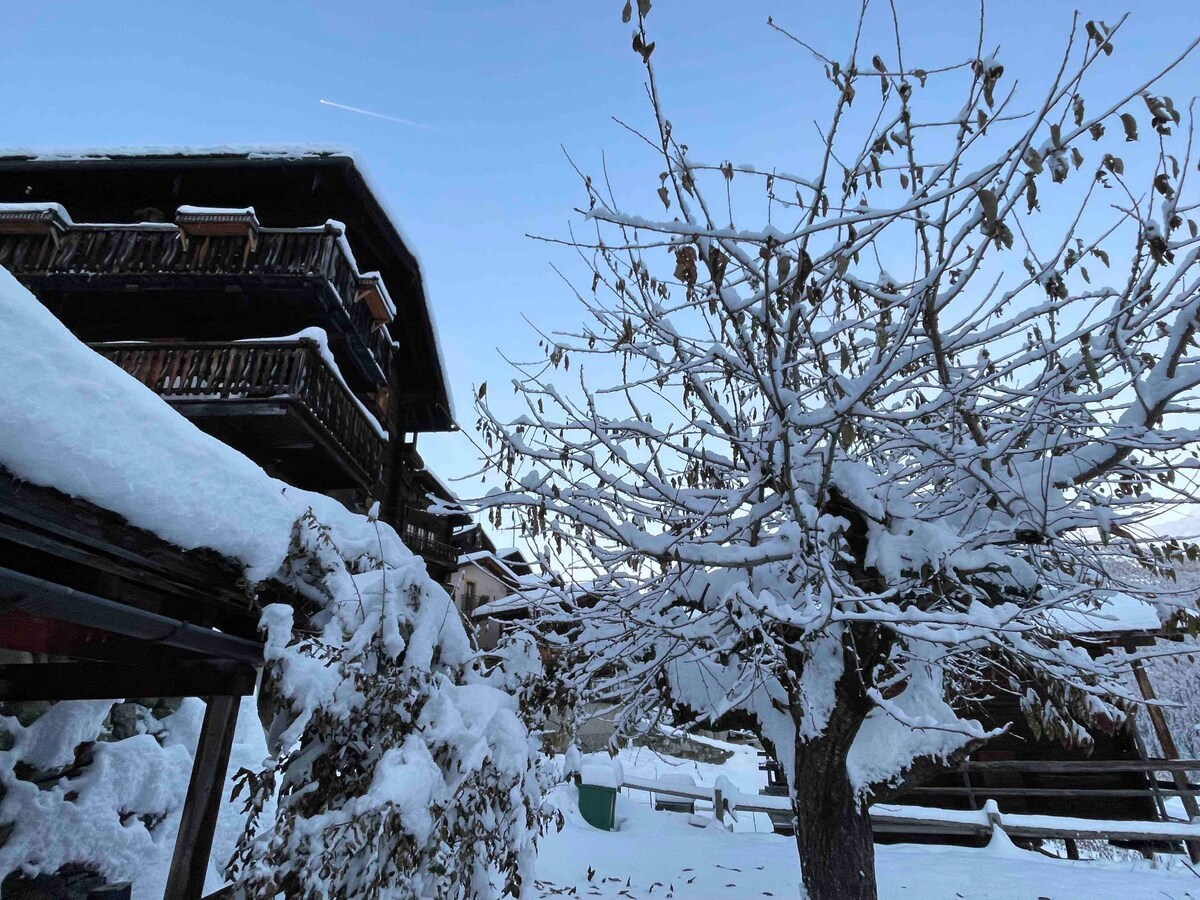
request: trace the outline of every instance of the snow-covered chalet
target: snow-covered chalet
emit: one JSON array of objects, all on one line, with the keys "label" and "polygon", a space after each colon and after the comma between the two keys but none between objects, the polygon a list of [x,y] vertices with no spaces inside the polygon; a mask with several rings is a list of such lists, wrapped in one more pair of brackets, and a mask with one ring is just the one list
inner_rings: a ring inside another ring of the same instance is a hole
[{"label": "snow-covered chalet", "polygon": [[[16,310],[25,288],[73,335],[147,387],[195,426],[246,456],[281,483],[332,497],[352,513],[378,509],[442,583],[459,567],[452,529],[466,517],[428,515],[429,495],[440,491],[417,451],[418,435],[454,429],[450,393],[418,261],[352,156],[328,150],[224,150],[0,154],[0,273]],[[58,700],[209,697],[167,884],[169,897],[200,897],[240,698],[252,693],[263,656],[258,613],[272,599],[269,586],[250,598],[239,561],[214,550],[228,541],[208,532],[214,498],[264,509],[281,488],[232,453],[218,467],[188,474],[183,461],[214,457],[182,442],[172,458],[169,435],[193,433],[156,402],[150,418],[124,379],[109,379],[81,346],[24,348],[12,313],[10,360],[29,353],[26,369],[57,373],[5,395],[36,426],[3,442],[24,471],[0,463],[0,702],[47,705]],[[87,472],[86,442],[67,440],[71,423],[55,424],[70,395],[102,420],[125,423],[129,480]],[[135,528],[131,511],[154,502],[152,464],[164,469],[164,483],[190,485],[191,494]],[[183,548],[147,522],[178,522],[190,501],[198,533]],[[42,474],[38,456],[61,455],[72,478]],[[41,882],[16,884],[1,870],[2,892],[51,889]],[[70,759],[44,774],[52,783],[73,773]],[[65,885],[41,896],[72,896],[84,887]],[[53,380],[56,393],[21,399]]]}]

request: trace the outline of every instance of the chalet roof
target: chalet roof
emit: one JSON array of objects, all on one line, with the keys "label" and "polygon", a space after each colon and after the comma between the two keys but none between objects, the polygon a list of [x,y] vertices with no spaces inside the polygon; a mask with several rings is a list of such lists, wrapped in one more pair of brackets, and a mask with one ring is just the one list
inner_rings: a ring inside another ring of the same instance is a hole
[{"label": "chalet roof", "polygon": [[458,502],[459,498],[455,492],[444,479],[426,465],[419,473],[422,477],[426,478],[435,488],[434,492],[443,500]]},{"label": "chalet roof", "polygon": [[[519,573],[513,569],[514,560],[501,558],[490,550],[485,549],[458,556],[458,564],[460,568],[469,565],[473,565],[491,573],[514,589],[518,589],[542,584],[543,580],[537,576]],[[517,563],[518,567],[525,567],[529,564]]]},{"label": "chalet roof", "polygon": [[531,608],[547,608],[562,604],[567,596],[578,600],[586,597],[588,591],[585,585],[564,586],[547,583],[545,579],[534,577],[526,577],[522,587],[513,593],[477,606],[471,613],[471,618],[479,618],[513,616],[526,612]]},{"label": "chalet roof", "polygon": [[377,539],[376,526],[330,497],[302,490],[267,476],[260,466],[228,445],[202,431],[149,390],[78,341],[59,320],[5,270],[0,267],[0,419],[8,429],[0,445],[0,465],[18,479],[53,489],[124,517],[127,522],[185,550],[207,548],[244,567],[246,579],[253,583],[275,575],[287,554],[294,522],[309,510],[369,547]]},{"label": "chalet roof", "polygon": [[410,361],[405,388],[424,399],[428,411],[418,430],[443,431],[454,429],[452,395],[419,260],[356,158],[346,149],[300,145],[283,147],[128,147],[64,150],[0,150],[0,203],[61,203],[76,221],[135,222],[148,206],[173,213],[180,205],[216,208],[253,208],[264,227],[289,227],[334,219],[346,224],[346,235],[361,272],[379,271],[399,312],[389,329]]},{"label": "chalet roof", "polygon": [[1135,634],[1156,634],[1163,628],[1153,603],[1114,591],[1097,606],[1085,607],[1060,607],[1047,611],[1047,617],[1052,625],[1063,632],[1084,637],[1101,638],[1107,636],[1116,637]]}]

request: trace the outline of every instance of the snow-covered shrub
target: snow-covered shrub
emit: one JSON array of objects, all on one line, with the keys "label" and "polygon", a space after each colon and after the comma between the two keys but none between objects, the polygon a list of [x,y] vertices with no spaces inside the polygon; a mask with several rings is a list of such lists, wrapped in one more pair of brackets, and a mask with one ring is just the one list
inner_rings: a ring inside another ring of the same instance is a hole
[{"label": "snow-covered shrub", "polygon": [[0,876],[20,872],[29,877],[92,872],[108,881],[134,881],[136,899],[149,900],[162,892],[187,787],[202,705],[194,700],[175,713],[176,704],[119,703],[108,699],[37,704],[8,704],[0,719]]},{"label": "snow-covered shrub", "polygon": [[[277,577],[306,597],[295,633],[288,608],[270,607],[263,616],[269,635],[267,685],[281,709],[269,743],[274,762],[261,772],[251,742],[242,745],[250,832],[240,843],[231,868],[243,893],[270,897],[273,882],[290,897],[520,894],[531,890],[532,842],[540,823],[537,754],[523,720],[538,729],[544,700],[537,658],[516,645],[489,659],[476,659],[453,605],[391,528],[350,512],[334,499],[298,489],[267,476],[257,464],[194,426],[149,389],[82,344],[6,270],[0,272],[0,467],[19,478],[46,485],[111,511],[182,549],[205,547],[242,564],[249,585]],[[192,758],[187,748],[146,733],[94,747],[92,761],[77,778],[55,776],[42,791],[17,764],[45,770],[43,753],[66,759],[103,730],[108,705],[56,705],[38,721],[0,721],[0,823],[19,823],[2,847],[3,875],[14,868],[53,872],[58,860],[87,861],[81,842],[107,860],[106,874],[134,880],[135,897],[154,897],[148,869],[169,858]],[[154,717],[133,710],[119,714],[121,729],[151,728]],[[227,810],[218,821],[217,847],[229,848]],[[203,707],[191,700],[170,718],[172,726]],[[280,788],[279,813],[273,813],[273,783]],[[42,827],[47,840],[20,839]],[[493,869],[500,882],[494,890],[487,882]]]},{"label": "snow-covered shrub", "polygon": [[[279,604],[265,608],[262,621],[267,636],[265,688],[278,709],[267,738],[273,757],[262,772],[242,772],[250,823],[228,868],[243,897],[273,898],[281,891],[291,898],[384,897],[526,897],[532,889],[533,843],[541,825],[538,746],[522,720],[516,692],[536,693],[540,666],[531,648],[511,647],[501,654],[499,666],[486,673],[452,602],[387,526],[374,522],[374,546],[336,535],[310,512],[295,524],[291,550],[280,575],[308,598],[314,633],[297,630],[293,608]],[[278,791],[277,812],[269,828],[257,811]],[[537,705],[528,705],[529,714],[537,725]]]}]

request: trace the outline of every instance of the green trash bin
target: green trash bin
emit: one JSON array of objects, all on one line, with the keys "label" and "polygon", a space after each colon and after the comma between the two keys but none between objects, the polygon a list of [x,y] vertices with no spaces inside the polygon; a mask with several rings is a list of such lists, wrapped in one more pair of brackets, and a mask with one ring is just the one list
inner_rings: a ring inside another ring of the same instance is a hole
[{"label": "green trash bin", "polygon": [[601,830],[612,831],[615,826],[615,808],[619,777],[613,769],[607,766],[585,765],[580,773],[579,792],[579,809],[582,816],[590,825]]}]

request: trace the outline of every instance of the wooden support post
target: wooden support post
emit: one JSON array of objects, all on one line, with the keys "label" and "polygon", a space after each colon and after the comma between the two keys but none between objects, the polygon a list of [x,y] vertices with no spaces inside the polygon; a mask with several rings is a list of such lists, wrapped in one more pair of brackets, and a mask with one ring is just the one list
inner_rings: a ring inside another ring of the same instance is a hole
[{"label": "wooden support post", "polygon": [[[1165,822],[1170,820],[1157,776],[1156,772],[1151,771],[1147,773],[1150,777],[1151,790],[1160,820]],[[1132,730],[1135,746],[1142,760],[1150,760],[1150,755],[1146,748],[1144,739],[1139,731],[1135,726]]]},{"label": "wooden support post", "polygon": [[[1147,701],[1147,710],[1156,733],[1164,758],[1174,760],[1179,758],[1179,753],[1161,708],[1154,702],[1157,698],[1147,672],[1139,658],[1130,663],[1143,698]],[[1185,811],[1193,822],[1200,820],[1200,810],[1195,797],[1190,791],[1187,773],[1183,771],[1173,771],[1172,775],[1177,789],[1181,792],[1181,798]],[[1187,841],[1186,845],[1193,864],[1200,863],[1200,841]],[[1156,773],[1150,773],[1151,777],[1157,779]]]},{"label": "wooden support post", "polygon": [[969,805],[971,809],[979,809],[979,803],[974,791],[974,786],[971,780],[970,770],[965,765],[962,769],[962,773],[964,785],[967,791]]},{"label": "wooden support post", "polygon": [[238,713],[240,698],[236,696],[215,696],[208,699],[169,874],[165,895],[173,900],[201,900]]},{"label": "wooden support post", "polygon": [[718,787],[714,789],[713,796],[714,813],[716,821],[724,825],[724,797],[721,788]]}]

